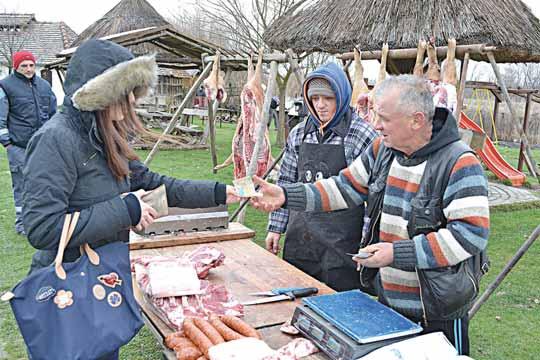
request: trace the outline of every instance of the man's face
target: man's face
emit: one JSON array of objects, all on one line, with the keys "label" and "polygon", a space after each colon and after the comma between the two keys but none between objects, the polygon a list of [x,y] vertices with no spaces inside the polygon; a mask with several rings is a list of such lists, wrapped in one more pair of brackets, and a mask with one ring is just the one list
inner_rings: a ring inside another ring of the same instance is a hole
[{"label": "man's face", "polygon": [[311,97],[311,101],[321,123],[324,124],[330,121],[334,116],[336,112],[336,107],[337,105],[335,97],[331,97],[323,95],[314,95]]},{"label": "man's face", "polygon": [[19,73],[23,75],[27,78],[30,79],[34,76],[35,72],[35,64],[33,61],[29,60],[25,60],[21,62],[16,70]]},{"label": "man's face", "polygon": [[385,146],[401,151],[409,155],[411,152],[411,146],[415,143],[414,138],[418,135],[413,123],[413,114],[409,114],[400,109],[397,103],[400,95],[399,90],[391,89],[378,98],[374,99],[373,111],[375,116],[375,129],[382,135]]}]

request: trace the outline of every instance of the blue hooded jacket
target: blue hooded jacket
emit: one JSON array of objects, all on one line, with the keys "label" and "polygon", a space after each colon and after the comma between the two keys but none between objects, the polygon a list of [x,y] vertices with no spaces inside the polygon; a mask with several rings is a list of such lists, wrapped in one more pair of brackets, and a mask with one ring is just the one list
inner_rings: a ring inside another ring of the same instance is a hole
[{"label": "blue hooded jacket", "polygon": [[332,120],[323,128],[326,132],[342,120],[349,109],[352,93],[352,89],[348,79],[345,73],[341,67],[334,63],[329,63],[322,66],[309,74],[303,84],[303,94],[304,100],[310,113],[308,120],[314,123],[319,129],[320,123],[312,104],[307,95],[308,85],[309,81],[315,78],[324,78],[329,82],[336,97],[336,112]]}]

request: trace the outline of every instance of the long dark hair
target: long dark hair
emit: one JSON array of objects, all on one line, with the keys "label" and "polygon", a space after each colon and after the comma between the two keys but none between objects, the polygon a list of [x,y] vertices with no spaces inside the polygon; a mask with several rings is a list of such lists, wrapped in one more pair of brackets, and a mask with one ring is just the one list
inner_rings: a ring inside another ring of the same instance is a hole
[{"label": "long dark hair", "polygon": [[[107,109],[97,111],[97,123],[99,132],[103,141],[108,165],[111,171],[117,180],[121,180],[129,174],[129,170],[128,161],[135,160],[139,160],[138,156],[129,145],[129,138],[135,136],[143,134],[148,134],[153,137],[156,136],[145,129],[135,112],[134,104],[130,100],[130,96],[128,93],[119,103],[110,105]],[[119,121],[111,118],[110,108],[115,105],[120,106],[124,119]]]}]

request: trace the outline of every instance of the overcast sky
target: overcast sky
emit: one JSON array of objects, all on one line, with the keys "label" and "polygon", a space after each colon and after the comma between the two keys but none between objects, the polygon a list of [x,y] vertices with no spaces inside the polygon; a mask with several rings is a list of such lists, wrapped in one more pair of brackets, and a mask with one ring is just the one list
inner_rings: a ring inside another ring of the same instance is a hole
[{"label": "overcast sky", "polygon": [[[0,12],[34,13],[38,21],[63,21],[69,25],[75,32],[80,33],[87,27],[100,18],[121,0],[92,0],[88,1],[72,0],[0,0]],[[180,7],[185,7],[192,6],[192,0],[148,0],[160,14],[166,18],[170,18],[170,13],[176,13]],[[532,10],[537,17],[540,17],[540,0],[523,0]]]}]

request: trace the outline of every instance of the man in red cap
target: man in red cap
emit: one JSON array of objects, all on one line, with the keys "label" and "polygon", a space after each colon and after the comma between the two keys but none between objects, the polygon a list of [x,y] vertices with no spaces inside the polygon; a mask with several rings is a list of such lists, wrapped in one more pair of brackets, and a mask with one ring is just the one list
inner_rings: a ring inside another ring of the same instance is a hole
[{"label": "man in red cap", "polygon": [[22,198],[23,178],[22,171],[25,159],[25,150],[28,142],[32,136],[56,111],[56,98],[48,82],[35,75],[36,67],[36,59],[30,51],[20,51],[13,54],[12,60],[14,72],[0,81],[0,143],[6,148],[12,180],[16,216],[15,223],[15,229],[18,234],[25,235],[24,227],[22,221]]}]

